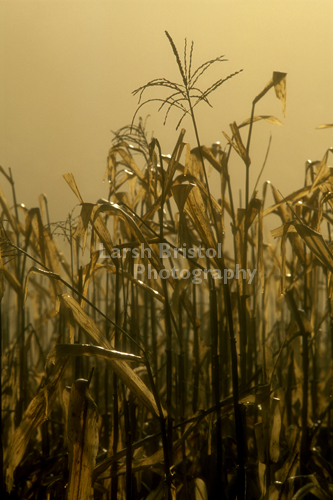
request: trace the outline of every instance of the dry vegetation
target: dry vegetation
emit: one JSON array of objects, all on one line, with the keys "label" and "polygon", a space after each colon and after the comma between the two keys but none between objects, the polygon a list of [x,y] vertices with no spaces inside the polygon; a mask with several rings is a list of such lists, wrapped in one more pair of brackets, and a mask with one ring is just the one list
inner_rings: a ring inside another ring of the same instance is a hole
[{"label": "dry vegetation", "polygon": [[[13,187],[13,201],[9,203],[0,192],[2,209],[0,285],[2,350],[1,357],[2,498],[37,499],[214,499],[255,499],[280,500],[310,498],[330,499],[333,495],[333,450],[331,389],[333,349],[332,288],[333,257],[330,248],[333,199],[333,176],[328,164],[329,149],[321,161],[306,163],[304,186],[284,199],[273,185],[264,183],[261,191],[249,192],[251,133],[259,119],[279,123],[273,116],[255,116],[255,104],[272,90],[286,106],[286,74],[276,73],[253,102],[251,117],[239,125],[231,123],[224,150],[219,144],[209,149],[201,145],[193,108],[226,80],[220,80],[203,92],[196,88],[198,78],[220,57],[191,72],[193,45],[182,63],[172,40],[168,35],[181,75],[181,85],[160,78],[137,90],[141,94],[154,85],[171,89],[171,95],[160,102],[167,112],[174,106],[191,117],[198,143],[193,150],[185,141],[185,129],[180,132],[171,156],[163,156],[157,138],[148,141],[143,122],[118,130],[109,153],[106,177],[109,182],[108,199],[95,204],[84,201],[71,173],[63,176],[80,203],[80,215],[60,228],[67,239],[69,263],[59,249],[54,226],[49,221],[45,196],[40,198],[40,207],[28,210],[16,201],[13,177],[1,168],[5,180]],[[229,174],[235,153],[245,162],[245,208],[235,208]],[[264,243],[265,220],[272,213],[281,219],[280,227],[273,232],[277,245]],[[250,284],[247,279],[223,278],[227,269],[235,270],[237,265],[242,269],[257,270]],[[206,168],[218,179],[218,197],[211,196]],[[231,223],[233,244],[226,245],[225,230]],[[200,251],[204,256],[175,252],[173,248]],[[162,242],[171,250],[170,258],[160,254]],[[169,272],[173,267],[183,271],[184,277]],[[267,207],[268,193],[275,202]]]}]

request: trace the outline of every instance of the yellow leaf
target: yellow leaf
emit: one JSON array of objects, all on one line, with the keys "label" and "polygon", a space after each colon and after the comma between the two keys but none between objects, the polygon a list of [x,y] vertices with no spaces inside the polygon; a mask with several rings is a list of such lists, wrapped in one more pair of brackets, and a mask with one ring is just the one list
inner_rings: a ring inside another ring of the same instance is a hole
[{"label": "yellow leaf", "polygon": [[58,280],[61,278],[55,273],[40,269],[33,266],[29,270],[26,276],[24,291],[24,301],[23,306],[25,306],[25,304],[27,296],[30,274],[37,274]]},{"label": "yellow leaf", "polygon": [[298,233],[305,242],[308,247],[317,257],[324,265],[328,269],[333,273],[333,256],[329,248],[323,238],[321,234],[315,231],[304,224],[300,220],[296,220],[291,222],[295,227]]},{"label": "yellow leaf", "polygon": [[107,360],[114,359],[143,363],[144,361],[142,357],[133,354],[125,353],[121,352],[110,349],[106,349],[102,347],[88,344],[58,344],[53,347],[49,354],[48,353],[47,359],[55,358],[57,361],[60,357],[75,356],[91,356],[96,357]]},{"label": "yellow leaf", "polygon": [[79,199],[80,203],[83,203],[83,199],[80,193],[78,188],[73,174],[71,173],[66,173],[68,174],[63,174],[64,179],[65,179],[69,186],[77,197]]},{"label": "yellow leaf", "polygon": [[67,363],[67,358],[60,366],[55,376],[46,386],[39,390],[38,394],[34,397],[23,415],[22,420],[19,426],[16,430],[13,436],[5,458],[6,476],[6,483],[10,493],[14,481],[13,476],[16,468],[22,460],[27,446],[36,428],[44,422],[49,416],[50,411],[57,395],[57,386],[66,367]]},{"label": "yellow leaf", "polygon": [[[270,123],[277,125],[283,126],[283,123],[276,118],[277,117],[266,115],[258,115],[260,116],[255,116],[252,121],[253,123],[260,120],[264,120],[269,122]],[[249,118],[241,123],[238,127],[239,128],[241,128],[251,123],[251,118]]]},{"label": "yellow leaf", "polygon": [[172,184],[172,179],[177,167],[178,162],[182,151],[184,146],[183,139],[186,132],[185,129],[182,129],[179,136],[175,147],[171,157],[165,177],[164,186],[164,196],[166,196]]},{"label": "yellow leaf", "polygon": [[[130,368],[126,362],[122,360],[110,359],[109,363],[116,374],[121,378],[124,383],[141,401],[155,416],[159,417],[159,412],[154,398],[152,394],[138,375]],[[95,323],[83,310],[74,298],[65,293],[60,296],[60,302],[72,312],[74,320],[86,333],[92,342],[107,349],[112,349],[111,345],[103,333],[99,329]]]}]

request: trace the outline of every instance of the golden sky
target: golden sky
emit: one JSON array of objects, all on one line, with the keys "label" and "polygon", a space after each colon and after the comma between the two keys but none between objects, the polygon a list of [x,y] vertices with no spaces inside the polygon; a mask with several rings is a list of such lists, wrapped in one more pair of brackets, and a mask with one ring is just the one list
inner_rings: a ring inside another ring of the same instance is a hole
[{"label": "golden sky", "polygon": [[[102,182],[113,131],[131,122],[138,101],[130,92],[154,78],[163,77],[179,81],[175,60],[164,31],[170,32],[182,57],[185,36],[189,43],[194,40],[193,66],[198,65],[223,53],[229,61],[214,65],[201,83],[205,86],[242,68],[242,73],[225,83],[211,98],[213,109],[201,103],[196,110],[201,142],[208,145],[218,140],[225,144],[222,129],[229,134],[229,122],[240,123],[250,116],[252,100],[264,87],[275,71],[287,72],[287,95],[286,118],[282,114],[281,104],[272,91],[257,105],[256,114],[275,116],[285,124],[282,128],[262,121],[254,126],[252,149],[251,181],[253,186],[265,156],[270,134],[272,138],[271,150],[262,180],[271,180],[284,195],[301,186],[304,179],[304,164],[307,159],[320,160],[328,147],[332,146],[333,129],[315,130],[318,125],[333,122],[333,1],[211,0],[202,1],[136,0],[107,1],[1,0],[0,5],[0,110],[0,164],[7,171],[11,168],[15,179],[18,201],[31,208],[38,205],[38,195],[43,192],[48,196],[51,220],[64,220],[77,201],[61,176],[72,171],[85,201],[96,202],[98,198],[107,196],[107,185]],[[157,113],[157,105],[150,105],[140,113],[144,117],[151,114],[146,126],[160,141],[164,153],[170,153],[179,134],[174,130],[180,116],[177,111],[171,112],[167,124],[163,126],[164,115]],[[243,188],[243,169],[235,159],[230,172],[235,188]],[[190,122],[185,120],[183,126],[187,131],[185,139],[195,146]],[[5,193],[9,193],[8,184],[1,175],[0,184]]]}]

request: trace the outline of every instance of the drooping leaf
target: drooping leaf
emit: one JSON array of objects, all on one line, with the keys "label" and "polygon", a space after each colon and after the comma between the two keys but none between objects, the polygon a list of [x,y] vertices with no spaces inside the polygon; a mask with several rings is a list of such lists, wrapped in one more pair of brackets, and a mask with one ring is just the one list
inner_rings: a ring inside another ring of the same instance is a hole
[{"label": "drooping leaf", "polygon": [[175,147],[171,157],[165,177],[164,186],[164,196],[168,195],[170,189],[172,184],[172,180],[182,151],[184,146],[183,141],[184,136],[186,132],[185,129],[182,129],[179,136]]},{"label": "drooping leaf", "polygon": [[41,269],[38,268],[34,266],[29,269],[29,270],[26,276],[25,284],[24,289],[24,306],[26,301],[28,291],[29,279],[31,274],[35,274],[58,280],[60,279],[59,275],[55,273]]},{"label": "drooping leaf", "polygon": [[272,77],[261,92],[257,95],[253,101],[253,105],[254,105],[265,96],[268,91],[274,86],[275,91],[278,98],[282,100],[282,106],[284,117],[285,115],[286,91],[286,73],[277,72],[273,72],[273,76]]},{"label": "drooping leaf", "polygon": [[69,186],[72,190],[81,203],[83,203],[83,199],[80,193],[78,188],[73,174],[71,173],[66,173],[68,174],[63,174],[64,179],[65,179]]},{"label": "drooping leaf", "polygon": [[[276,203],[270,207],[264,210],[263,216],[265,217],[279,208],[285,203],[290,201],[295,202],[300,200],[310,192],[311,188],[311,186],[306,186],[282,198],[280,195],[278,200],[276,197]],[[270,183],[269,184],[272,189],[274,197],[278,193],[275,187]]]},{"label": "drooping leaf", "polygon": [[329,148],[325,153],[324,157],[323,157],[318,166],[315,179],[314,179],[310,192],[313,192],[318,185],[319,185],[330,176],[330,172],[328,167],[327,166],[328,156],[330,152],[333,152],[333,148]]},{"label": "drooping leaf", "polygon": [[56,344],[52,349],[48,355],[46,359],[57,361],[60,357],[75,356],[91,356],[103,359],[110,360],[117,360],[130,361],[142,363],[144,362],[143,358],[139,356],[127,353],[117,351],[110,349],[106,349],[102,347],[88,344]]},{"label": "drooping leaf", "polygon": [[293,224],[297,231],[308,247],[317,257],[324,265],[327,269],[333,272],[333,256],[322,235],[304,224],[299,220],[295,220],[290,223]]},{"label": "drooping leaf", "polygon": [[[252,120],[253,123],[262,120],[264,120],[275,125],[278,125],[283,126],[284,124],[279,120],[276,117],[268,115],[257,115],[259,116],[254,116]],[[250,124],[251,122],[251,118],[249,118],[245,120],[239,125],[238,124],[238,128],[241,128]]]},{"label": "drooping leaf", "polygon": [[231,138],[224,132],[223,133],[229,143],[235,150],[242,159],[244,161],[245,165],[249,166],[251,163],[251,161],[244,145],[241,138],[236,122],[229,124],[233,134],[233,139]]},{"label": "drooping leaf", "polygon": [[129,145],[125,142],[122,142],[115,147],[111,148],[109,154],[113,154],[118,153],[122,158],[126,164],[137,176],[140,180],[144,180],[145,177],[143,173],[139,168],[133,159],[125,149]]},{"label": "drooping leaf", "polygon": [[[159,417],[159,412],[154,397],[142,380],[128,365],[125,361],[111,359],[109,362],[115,373],[120,377],[123,382],[142,402],[153,414]],[[112,350],[113,348],[103,333],[99,329],[93,320],[86,314],[73,297],[67,294],[61,294],[60,299],[61,303],[72,312],[74,320],[88,336],[93,343],[103,347],[106,349]]]},{"label": "drooping leaf", "polygon": [[[100,205],[94,214],[93,223],[95,227],[95,221],[99,216],[100,212],[102,212],[111,215],[115,215],[119,217],[127,224],[130,229],[132,233],[137,239],[138,243],[143,246],[145,253],[155,269],[159,271],[164,267],[160,259],[151,248],[142,232],[140,228],[131,215],[130,215],[117,204],[104,204]],[[99,230],[97,232],[100,237]],[[108,248],[105,249],[108,251]],[[103,243],[105,242],[101,240]]]},{"label": "drooping leaf", "polygon": [[273,74],[273,82],[276,95],[281,101],[282,103],[282,108],[283,116],[285,116],[286,100],[286,79],[287,73],[275,72]]}]

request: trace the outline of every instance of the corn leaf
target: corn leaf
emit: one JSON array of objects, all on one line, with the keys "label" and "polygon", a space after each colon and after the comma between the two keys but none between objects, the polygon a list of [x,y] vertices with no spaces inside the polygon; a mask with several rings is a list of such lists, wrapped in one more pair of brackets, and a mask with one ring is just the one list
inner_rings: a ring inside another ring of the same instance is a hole
[{"label": "corn leaf", "polygon": [[7,456],[5,457],[6,477],[6,483],[9,492],[12,490],[14,478],[13,476],[16,468],[22,460],[27,446],[36,428],[44,422],[49,416],[52,407],[55,401],[57,394],[57,388],[67,364],[67,358],[60,366],[55,376],[46,386],[39,390],[38,394],[34,397],[23,415],[22,420],[19,426],[12,437],[10,445],[7,450]]},{"label": "corn leaf", "polygon": [[282,109],[283,115],[285,118],[286,98],[286,79],[287,73],[275,72],[273,74],[273,82],[275,91],[277,98],[281,100],[282,104]]},{"label": "corn leaf", "polygon": [[[259,116],[254,116],[252,120],[253,123],[262,120],[264,120],[275,125],[283,126],[284,124],[279,120],[276,117],[268,115],[257,115]],[[249,118],[245,120],[239,125],[238,124],[238,128],[241,128],[250,124],[251,122],[251,118]]]},{"label": "corn leaf", "polygon": [[69,186],[72,190],[81,203],[83,203],[83,199],[80,193],[78,188],[73,174],[71,173],[66,173],[68,174],[63,174],[64,179],[65,179]]},{"label": "corn leaf", "polygon": [[[121,378],[124,383],[141,401],[155,416],[160,416],[153,396],[141,379],[127,364],[125,361],[119,360],[110,360],[109,363],[116,374]],[[73,297],[67,294],[62,294],[60,297],[60,302],[72,312],[74,320],[85,332],[93,343],[106,349],[112,350],[112,346],[91,318],[86,314]]]},{"label": "corn leaf", "polygon": [[315,231],[304,224],[299,220],[295,220],[291,222],[293,224],[301,238],[302,238],[308,247],[317,257],[324,265],[327,269],[333,272],[333,256],[329,248],[323,238],[321,234]]},{"label": "corn leaf", "polygon": [[139,356],[127,353],[117,351],[110,349],[106,349],[102,347],[88,344],[56,344],[52,349],[46,358],[55,362],[61,357],[78,356],[91,356],[108,360],[106,361],[117,359],[117,360],[130,361],[142,363],[144,362],[143,358]]}]

